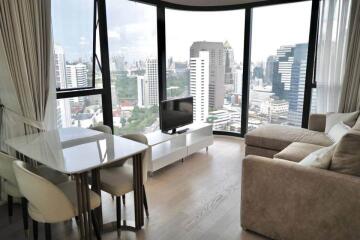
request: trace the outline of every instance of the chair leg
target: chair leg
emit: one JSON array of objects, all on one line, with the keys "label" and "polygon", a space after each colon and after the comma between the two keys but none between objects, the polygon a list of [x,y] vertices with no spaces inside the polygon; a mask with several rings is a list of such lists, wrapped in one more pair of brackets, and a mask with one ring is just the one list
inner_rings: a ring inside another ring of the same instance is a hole
[{"label": "chair leg", "polygon": [[149,214],[147,200],[145,188],[143,185],[143,189],[144,203],[144,207],[146,214],[147,218],[149,218]]},{"label": "chair leg", "polygon": [[38,222],[34,220],[33,221],[33,239],[36,240],[38,239]]},{"label": "chair leg", "polygon": [[116,215],[117,229],[120,229],[121,225],[121,209],[120,196],[116,196]]},{"label": "chair leg", "polygon": [[45,223],[45,239],[47,240],[51,240],[51,227],[50,223]]},{"label": "chair leg", "polygon": [[23,223],[24,228],[25,232],[27,232],[29,228],[28,219],[28,202],[26,198],[22,197],[21,200],[22,211]]},{"label": "chair leg", "polygon": [[13,197],[9,195],[8,195],[7,199],[8,203],[8,214],[10,224],[12,222],[13,210]]},{"label": "chair leg", "polygon": [[125,198],[125,195],[126,194],[122,195],[122,200],[124,207],[126,202]]},{"label": "chair leg", "polygon": [[97,218],[96,218],[94,210],[92,210],[91,213],[91,217],[94,230],[97,240],[101,240],[101,236],[98,221],[97,223]]}]

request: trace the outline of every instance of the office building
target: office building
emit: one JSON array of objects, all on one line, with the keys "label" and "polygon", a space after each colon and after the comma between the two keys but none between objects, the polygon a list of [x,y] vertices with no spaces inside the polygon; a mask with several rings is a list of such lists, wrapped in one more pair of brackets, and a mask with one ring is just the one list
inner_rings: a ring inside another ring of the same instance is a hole
[{"label": "office building", "polygon": [[193,96],[193,108],[194,116],[193,114],[194,122],[198,121],[205,122],[207,118],[209,110],[209,103],[208,105],[209,97],[209,79],[210,55],[208,51],[199,51],[198,57],[194,57],[190,58],[190,95]]},{"label": "office building", "polygon": [[222,42],[212,42],[203,41],[199,42],[195,42],[191,45],[190,52],[190,58],[195,58],[199,57],[199,53],[203,51],[209,51],[209,100],[208,105],[209,103],[209,109],[213,110],[215,109],[219,109],[223,106],[225,93],[225,85],[224,87],[225,79],[225,71],[224,50],[224,46]]}]

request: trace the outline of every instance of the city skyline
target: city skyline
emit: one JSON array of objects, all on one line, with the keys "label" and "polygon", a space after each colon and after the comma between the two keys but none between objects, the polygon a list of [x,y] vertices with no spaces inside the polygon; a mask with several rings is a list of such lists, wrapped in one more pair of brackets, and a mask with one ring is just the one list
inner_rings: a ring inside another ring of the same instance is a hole
[{"label": "city skyline", "polygon": [[[234,10],[214,12],[195,12],[166,9],[167,45],[167,58],[172,58],[176,61],[187,61],[189,57],[187,49],[191,46],[192,42],[198,41],[231,42],[234,50],[234,56],[237,63],[242,62],[244,10]],[[140,59],[157,58],[156,8],[151,5],[124,0],[107,0],[108,32],[110,56],[123,55],[130,64]],[[300,42],[308,42],[308,35],[302,34],[309,31],[311,1],[292,4],[281,4],[273,6],[255,8],[253,16],[253,41],[252,58],[252,62],[265,61],[267,56],[276,54],[277,46],[282,45],[293,45]],[[68,61],[75,61],[80,58],[89,59],[92,53],[92,36],[93,4],[86,0],[53,0],[53,26],[55,43],[63,46],[68,55]],[[72,19],[81,15],[81,21],[76,21],[79,27],[69,31],[69,25],[73,24]],[[285,34],[292,29],[298,29],[291,34]],[[265,38],[268,44],[262,44]],[[278,28],[271,28],[271,26],[281,26]],[[54,9],[59,9],[64,11],[54,11]],[[186,35],[180,32],[186,30]]]}]

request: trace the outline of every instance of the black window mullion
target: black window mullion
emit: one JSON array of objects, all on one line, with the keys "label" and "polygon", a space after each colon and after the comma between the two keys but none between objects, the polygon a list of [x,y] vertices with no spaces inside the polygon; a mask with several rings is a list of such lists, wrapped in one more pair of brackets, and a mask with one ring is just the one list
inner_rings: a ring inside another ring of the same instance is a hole
[{"label": "black window mullion", "polygon": [[165,17],[165,8],[162,4],[158,4],[157,7],[157,37],[158,59],[158,81],[159,99],[159,103],[161,103],[161,101],[166,100],[166,46],[166,38]]},{"label": "black window mullion", "polygon": [[318,24],[319,12],[319,8],[320,0],[313,0],[312,3],[311,15],[310,26],[309,39],[308,48],[307,63],[305,83],[305,87],[303,107],[302,124],[303,129],[308,127],[308,122],[310,114],[311,107],[312,89],[314,82],[313,83],[315,64],[316,58],[315,60],[316,53],[315,55],[317,40]]},{"label": "black window mullion", "polygon": [[251,60],[251,51],[252,29],[252,8],[246,8],[245,11],[245,25],[244,44],[243,67],[242,98],[241,121],[241,134],[242,138],[246,133],[248,128],[248,119],[249,97],[249,88]]},{"label": "black window mullion", "polygon": [[[113,129],[112,101],[111,94],[111,77],[110,73],[109,54],[108,41],[107,28],[106,9],[106,5],[105,0],[97,0],[98,9],[98,16],[99,26],[98,24],[99,32],[99,37],[100,39],[99,44],[100,44],[102,77],[103,85],[102,101],[103,113],[103,118],[104,124],[109,126]],[[96,29],[93,30],[96,31]]]}]

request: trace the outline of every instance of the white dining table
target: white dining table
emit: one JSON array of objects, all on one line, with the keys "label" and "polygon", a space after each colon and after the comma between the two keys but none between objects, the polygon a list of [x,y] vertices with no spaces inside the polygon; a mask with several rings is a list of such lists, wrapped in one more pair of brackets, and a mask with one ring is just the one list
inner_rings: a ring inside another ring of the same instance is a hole
[{"label": "white dining table", "polygon": [[[91,211],[90,207],[88,175],[91,171],[92,177],[91,189],[101,196],[100,183],[100,169],[106,166],[125,159],[132,158],[133,162],[134,205],[135,211],[135,226],[122,226],[127,230],[132,230],[136,231],[142,228],[144,224],[143,203],[143,183],[141,155],[149,146],[128,139],[100,132],[94,130],[74,127],[49,131],[18,137],[6,140],[5,143],[19,153],[33,160],[59,172],[73,176],[76,182],[79,213],[79,225],[80,235],[82,239],[91,239]],[[96,221],[102,228],[102,215],[101,206],[95,210]]]}]

